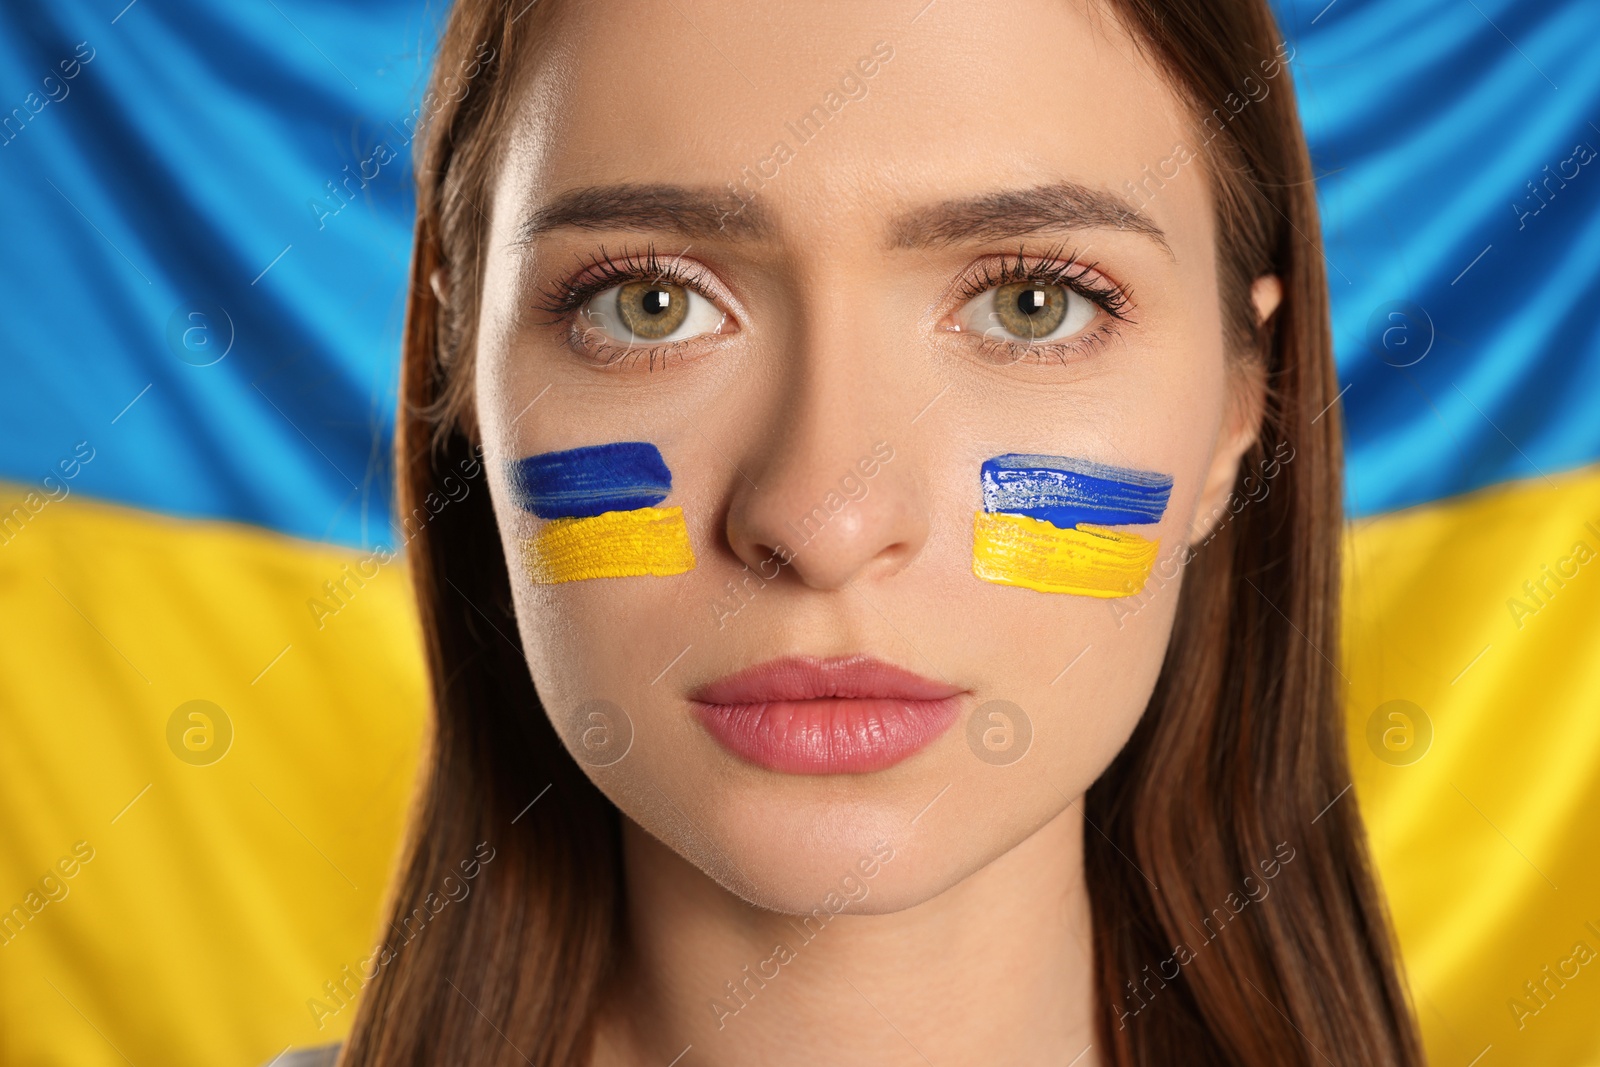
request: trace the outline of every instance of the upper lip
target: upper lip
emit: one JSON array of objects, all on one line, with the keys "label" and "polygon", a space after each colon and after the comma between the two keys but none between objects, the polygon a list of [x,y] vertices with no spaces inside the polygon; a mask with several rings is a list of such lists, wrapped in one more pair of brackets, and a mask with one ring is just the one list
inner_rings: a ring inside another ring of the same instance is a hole
[{"label": "upper lip", "polygon": [[915,701],[935,701],[947,699],[964,691],[960,687],[930,679],[864,654],[832,657],[794,656],[773,659],[741,670],[695,689],[689,697],[704,703],[728,706],[822,699],[881,699]]}]

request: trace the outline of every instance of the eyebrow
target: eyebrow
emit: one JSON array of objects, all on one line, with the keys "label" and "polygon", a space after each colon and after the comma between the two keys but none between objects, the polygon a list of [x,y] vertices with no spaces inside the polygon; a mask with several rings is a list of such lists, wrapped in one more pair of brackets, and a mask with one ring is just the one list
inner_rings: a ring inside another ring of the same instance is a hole
[{"label": "eyebrow", "polygon": [[1061,182],[1025,189],[994,192],[963,199],[954,199],[901,213],[890,222],[890,247],[900,249],[928,248],[975,240],[999,240],[1050,231],[1088,229],[1112,229],[1142,234],[1158,245],[1169,257],[1173,254],[1162,229],[1118,196],[1074,182]]},{"label": "eyebrow", "polygon": [[760,204],[712,189],[665,184],[623,184],[577,188],[560,194],[529,216],[518,229],[518,243],[525,243],[559,228],[612,229],[640,232],[663,231],[694,239],[705,239],[719,235],[735,239],[767,236],[774,230],[770,218]]}]

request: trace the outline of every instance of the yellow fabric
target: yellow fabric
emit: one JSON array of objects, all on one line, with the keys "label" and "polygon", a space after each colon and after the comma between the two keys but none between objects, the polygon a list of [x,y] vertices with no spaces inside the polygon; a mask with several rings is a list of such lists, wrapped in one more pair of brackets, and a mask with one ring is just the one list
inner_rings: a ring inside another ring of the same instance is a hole
[{"label": "yellow fabric", "polygon": [[[1523,583],[1535,583],[1582,544],[1599,551],[1600,476],[1595,469],[1501,487],[1455,501],[1360,523],[1354,534],[1347,574],[1349,729],[1355,784],[1399,936],[1431,1061],[1464,1067],[1490,1047],[1479,1066],[1600,1064],[1600,959],[1570,964],[1579,941],[1600,954],[1600,896],[1600,560],[1564,565],[1572,579],[1548,581],[1532,614],[1510,604],[1535,605]],[[1379,706],[1398,699],[1416,705],[1432,726],[1427,754],[1407,766],[1378,758],[1385,742],[1368,743],[1368,723]],[[1544,986],[1542,1008],[1523,985]]]},{"label": "yellow fabric", "polygon": [[[402,565],[228,525],[175,521],[71,498],[51,505],[0,550],[0,807],[0,912],[66,890],[12,935],[0,925],[0,1063],[90,1066],[263,1064],[281,1051],[342,1038],[354,1013],[343,1009],[318,1030],[305,1003],[368,956],[414,770],[423,696],[416,636]],[[1600,923],[1600,645],[1600,560],[1583,563],[1531,613],[1506,606],[1583,541],[1600,551],[1600,471],[1526,483],[1361,524],[1352,537],[1347,665],[1355,786],[1395,918],[1431,1059],[1442,1064],[1511,1064],[1600,1064],[1600,960],[1557,987],[1541,970],[1569,968],[1575,941],[1600,949],[1584,922]],[[1431,744],[1418,762],[1383,746],[1393,708],[1415,705],[1432,725]],[[223,710],[234,732],[225,756],[211,764],[191,706],[172,728],[176,709],[202,699]],[[1527,997],[1524,981],[1548,981],[1547,1006],[1518,1022],[1507,1002]],[[1369,720],[1382,704],[1389,710],[1369,748]],[[22,491],[0,491],[0,510]]]},{"label": "yellow fabric", "polygon": [[[354,1011],[340,1011],[319,1032],[305,1001],[325,994],[322,984],[368,956],[414,773],[423,697],[419,647],[404,565],[230,525],[175,521],[71,498],[51,504],[0,548],[0,819],[0,910],[66,891],[20,927],[0,932],[0,1063],[81,1067],[262,1065],[282,1051],[343,1036]],[[231,745],[215,763],[196,763],[187,712],[169,748],[169,718],[192,700],[209,701],[232,723]],[[0,488],[0,511],[24,492]],[[82,863],[72,852],[80,840],[93,857]]]}]

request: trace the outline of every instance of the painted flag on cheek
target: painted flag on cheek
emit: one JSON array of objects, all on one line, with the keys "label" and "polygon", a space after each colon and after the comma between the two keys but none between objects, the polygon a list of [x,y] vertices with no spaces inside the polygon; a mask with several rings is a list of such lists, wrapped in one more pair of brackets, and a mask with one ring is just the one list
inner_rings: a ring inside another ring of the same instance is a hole
[{"label": "painted flag on cheek", "polygon": [[1159,541],[1110,527],[1158,523],[1165,510],[1173,482],[1167,475],[1105,465],[1078,458],[1012,453],[986,460],[980,471],[983,505],[974,518],[973,574],[988,582],[1026,587],[1035,591],[1109,598],[1133,595],[1141,591],[1159,549]]},{"label": "painted flag on cheek", "polygon": [[527,575],[537,584],[555,584],[595,578],[679,575],[695,568],[695,559],[681,507],[657,508],[671,491],[671,474],[656,446],[645,442],[619,442],[535,455],[512,464],[511,483],[519,506],[548,522],[523,545]]}]

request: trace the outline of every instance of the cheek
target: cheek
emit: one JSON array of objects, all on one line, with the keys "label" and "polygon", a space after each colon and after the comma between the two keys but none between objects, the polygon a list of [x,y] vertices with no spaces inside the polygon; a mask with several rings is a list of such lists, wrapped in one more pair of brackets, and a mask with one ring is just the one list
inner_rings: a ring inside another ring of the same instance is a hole
[{"label": "cheek", "polygon": [[530,537],[517,527],[525,526],[518,518],[510,531],[502,525],[503,542],[511,575],[520,639],[543,709],[575,760],[608,789],[671,746],[671,722],[649,712],[658,687],[652,685],[684,650],[686,641],[673,645],[672,628],[660,626],[660,619],[680,617],[684,609],[672,584],[685,579],[578,580],[555,585],[537,584],[528,573],[545,565],[527,548]]},{"label": "cheek", "polygon": [[[1069,798],[1086,790],[1113,759],[1140,720],[1156,682],[1172,626],[1181,580],[1182,539],[1152,538],[1155,556],[1137,594],[1103,598],[981,583],[974,577],[958,606],[960,617],[979,621],[982,666],[989,685],[979,696],[980,709],[989,702],[1006,702],[1031,736],[1031,752],[1008,754],[1018,761],[1026,754],[1033,768]],[[986,753],[973,748],[979,759],[1004,763],[1005,752]]]},{"label": "cheek", "polygon": [[[1032,419],[1009,414],[1003,431],[999,419],[986,437],[1026,451],[1026,457],[966,459],[967,477],[982,484],[980,511],[967,506],[964,536],[944,548],[975,571],[944,611],[970,621],[993,688],[983,698],[1010,702],[1031,722],[1033,755],[1044,774],[1067,796],[1076,796],[1100,775],[1138,724],[1160,673],[1190,552],[1188,533],[1222,424],[1225,395],[1220,344],[1215,352],[1155,353],[1148,363],[1160,373],[1124,375],[1089,388],[1094,404],[1052,405]],[[946,477],[963,477],[954,467]]]},{"label": "cheek", "polygon": [[[713,584],[727,577],[704,556],[715,552],[714,503],[704,495],[711,478],[704,458],[682,436],[660,431],[661,447],[649,441],[622,441],[550,451],[545,444],[592,438],[596,428],[569,424],[554,405],[541,419],[518,424],[514,452],[488,461],[497,524],[512,587],[521,640],[544,709],[576,760],[592,773],[623,785],[637,770],[680,754],[686,719],[659,712],[694,645],[715,631]],[[630,429],[653,429],[635,422]]]}]

